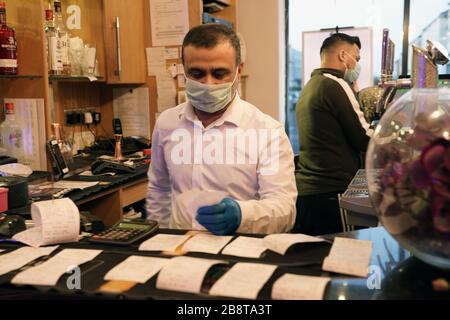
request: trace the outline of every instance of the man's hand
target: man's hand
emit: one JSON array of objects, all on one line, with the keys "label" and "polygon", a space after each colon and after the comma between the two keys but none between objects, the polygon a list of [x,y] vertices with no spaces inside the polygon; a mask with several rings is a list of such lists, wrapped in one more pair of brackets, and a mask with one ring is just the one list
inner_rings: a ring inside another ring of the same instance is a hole
[{"label": "man's hand", "polygon": [[197,213],[196,220],[202,225],[209,231],[216,235],[228,235],[232,234],[236,231],[240,224],[241,220],[241,210],[239,204],[234,200],[230,198],[225,198],[219,203],[214,205],[202,207],[198,209]]}]

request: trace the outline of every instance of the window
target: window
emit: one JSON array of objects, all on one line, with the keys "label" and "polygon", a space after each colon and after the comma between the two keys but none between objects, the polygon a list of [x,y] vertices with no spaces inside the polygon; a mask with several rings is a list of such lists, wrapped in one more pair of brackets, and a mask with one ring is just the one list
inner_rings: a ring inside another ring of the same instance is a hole
[{"label": "window", "polygon": [[[318,1],[302,0],[287,0],[289,9],[288,15],[289,25],[288,43],[287,92],[287,102],[286,119],[288,132],[295,154],[299,149],[299,141],[295,116],[295,106],[300,95],[302,86],[302,52],[304,44],[302,42],[302,33],[306,31],[316,31],[324,28],[345,27],[351,26],[356,27],[372,27],[373,33],[373,64],[374,83],[378,83],[381,69],[381,54],[382,32],[383,28],[390,28],[390,38],[396,43],[396,60],[401,61],[402,50],[404,2],[399,0],[322,0]],[[429,6],[429,1],[415,0],[423,6]],[[396,65],[395,75],[401,73],[399,61]],[[433,0],[439,2],[447,2],[441,1]]]},{"label": "window", "polygon": [[[410,17],[409,40],[410,45],[413,43],[425,49],[427,40],[437,41],[444,45],[450,51],[450,5],[448,0],[433,0],[429,1],[411,0]],[[450,65],[448,64],[445,66],[439,66],[439,74],[450,74]],[[409,72],[410,74],[411,64],[411,50],[409,50],[410,63],[408,64]]]}]

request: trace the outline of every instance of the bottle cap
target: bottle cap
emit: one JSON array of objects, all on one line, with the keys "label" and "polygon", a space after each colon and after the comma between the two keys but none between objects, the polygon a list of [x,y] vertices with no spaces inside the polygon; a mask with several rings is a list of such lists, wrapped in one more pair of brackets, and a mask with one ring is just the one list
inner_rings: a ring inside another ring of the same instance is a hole
[{"label": "bottle cap", "polygon": [[49,21],[53,19],[53,11],[50,9],[46,9],[48,10],[45,10],[46,21]]},{"label": "bottle cap", "polygon": [[5,110],[6,114],[14,114],[14,104],[12,103],[5,103]]},{"label": "bottle cap", "polygon": [[6,5],[5,2],[0,2],[0,9],[6,9]]},{"label": "bottle cap", "polygon": [[54,6],[55,12],[61,13],[61,2],[57,1],[54,1]]}]

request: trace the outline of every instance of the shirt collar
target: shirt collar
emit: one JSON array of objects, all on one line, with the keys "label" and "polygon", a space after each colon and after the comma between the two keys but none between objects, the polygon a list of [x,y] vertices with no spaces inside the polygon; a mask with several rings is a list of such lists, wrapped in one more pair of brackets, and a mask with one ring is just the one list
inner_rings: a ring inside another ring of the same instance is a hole
[{"label": "shirt collar", "polygon": [[[240,127],[242,123],[243,111],[239,105],[241,101],[239,94],[237,92],[234,98],[231,103],[221,117],[209,126],[221,126],[226,122],[231,123],[239,127]],[[180,120],[183,116],[187,120],[194,123],[199,122],[198,118],[194,111],[192,104],[188,100],[180,110],[178,116]]]},{"label": "shirt collar", "polygon": [[331,74],[339,78],[343,78],[344,76],[344,72],[340,70],[336,69],[326,68],[319,68],[314,70],[313,71],[311,75],[312,76],[319,75],[327,73]]}]

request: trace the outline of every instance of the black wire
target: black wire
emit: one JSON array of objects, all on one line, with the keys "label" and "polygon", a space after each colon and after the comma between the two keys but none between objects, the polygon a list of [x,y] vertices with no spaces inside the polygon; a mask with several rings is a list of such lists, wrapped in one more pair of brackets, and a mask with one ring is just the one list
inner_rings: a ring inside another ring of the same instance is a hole
[{"label": "black wire", "polygon": [[97,139],[96,135],[92,129],[91,129],[89,124],[88,123],[87,127],[92,134],[94,138],[94,142],[98,140]]}]

